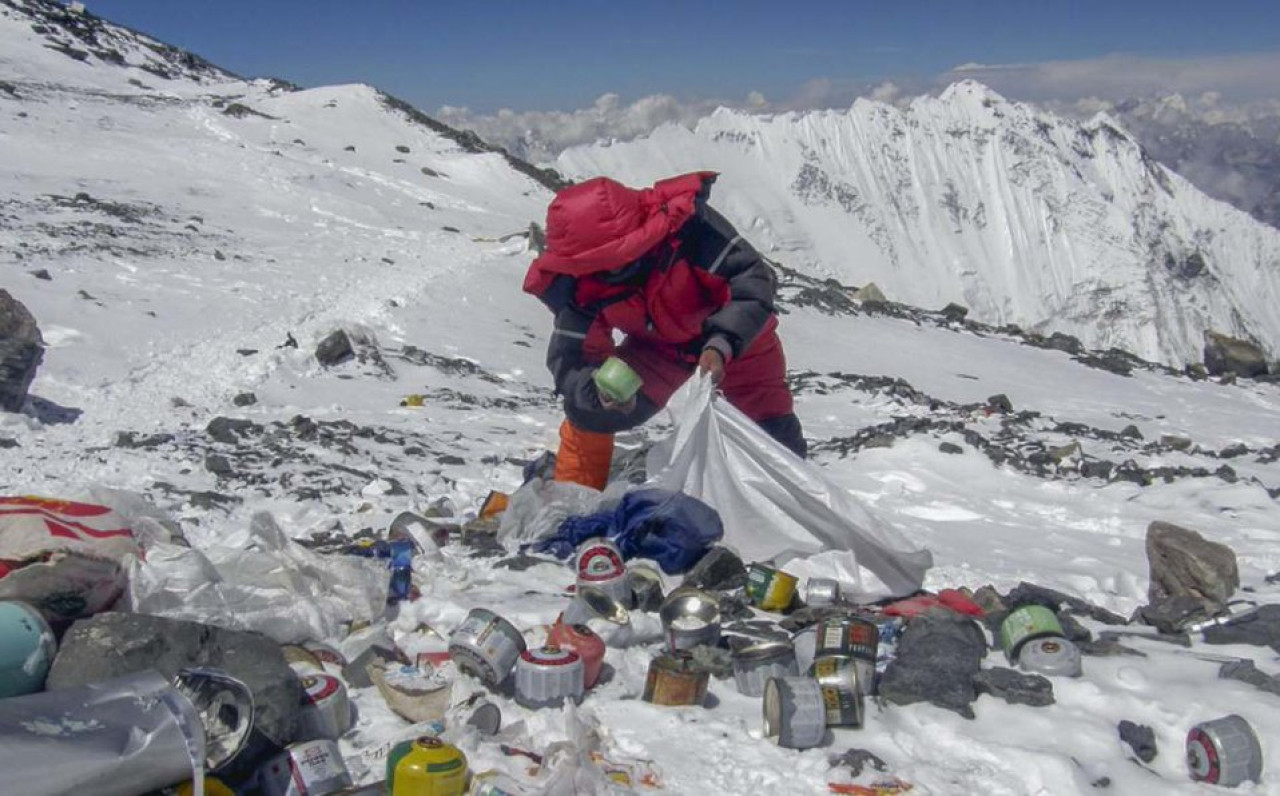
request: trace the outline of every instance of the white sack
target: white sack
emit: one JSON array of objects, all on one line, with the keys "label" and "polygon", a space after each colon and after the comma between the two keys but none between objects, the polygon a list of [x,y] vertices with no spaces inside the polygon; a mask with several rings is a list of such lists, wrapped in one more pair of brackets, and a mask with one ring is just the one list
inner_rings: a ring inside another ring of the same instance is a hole
[{"label": "white sack", "polygon": [[801,577],[835,577],[861,596],[900,596],[918,591],[933,559],[930,552],[912,545],[898,530],[878,520],[848,492],[830,480],[819,465],[798,458],[727,401],[714,399],[714,387],[707,376],[694,376],[673,395],[668,405],[675,424],[675,434],[649,452],[650,486],[682,491],[709,504],[719,512],[725,529],[724,542],[748,561],[774,561]]}]

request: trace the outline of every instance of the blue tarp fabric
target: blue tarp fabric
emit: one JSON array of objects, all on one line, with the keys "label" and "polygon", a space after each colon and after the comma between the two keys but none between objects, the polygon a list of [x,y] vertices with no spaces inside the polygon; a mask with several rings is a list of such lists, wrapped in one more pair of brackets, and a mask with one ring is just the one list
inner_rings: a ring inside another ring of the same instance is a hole
[{"label": "blue tarp fabric", "polygon": [[718,512],[698,499],[676,491],[650,488],[628,492],[614,509],[583,516],[569,517],[562,522],[554,535],[535,543],[534,550],[564,558],[570,557],[581,542],[594,537],[608,537],[616,544],[625,559],[646,558],[656,561],[665,574],[685,573],[725,534]]}]

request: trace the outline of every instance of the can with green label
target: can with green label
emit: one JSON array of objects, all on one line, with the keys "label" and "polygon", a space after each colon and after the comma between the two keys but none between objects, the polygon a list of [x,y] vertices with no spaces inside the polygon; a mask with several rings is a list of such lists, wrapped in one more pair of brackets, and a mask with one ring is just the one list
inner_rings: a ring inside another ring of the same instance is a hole
[{"label": "can with green label", "polygon": [[1001,645],[1010,663],[1016,663],[1021,648],[1028,641],[1049,636],[1064,637],[1064,632],[1056,615],[1052,610],[1044,606],[1031,604],[1022,606],[1009,613],[1001,625],[1000,632]]},{"label": "can with green label", "polygon": [[787,573],[759,563],[752,563],[748,569],[747,581],[745,589],[748,600],[759,609],[767,611],[781,612],[789,608],[795,596],[798,579]]},{"label": "can with green label", "polygon": [[468,767],[466,757],[457,747],[431,736],[424,736],[415,740],[405,741],[392,748],[387,760],[387,791],[390,796],[462,796],[466,793]]},{"label": "can with green label", "polygon": [[626,403],[636,395],[643,383],[641,378],[628,364],[618,357],[611,356],[594,372],[593,379],[600,393],[615,403]]}]

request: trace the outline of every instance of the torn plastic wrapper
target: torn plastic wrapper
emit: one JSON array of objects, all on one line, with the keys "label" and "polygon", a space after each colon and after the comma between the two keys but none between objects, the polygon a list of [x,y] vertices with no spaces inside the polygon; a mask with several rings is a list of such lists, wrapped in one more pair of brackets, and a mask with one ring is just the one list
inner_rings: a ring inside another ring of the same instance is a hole
[{"label": "torn plastic wrapper", "polygon": [[650,450],[648,462],[649,484],[695,496],[717,510],[726,529],[725,544],[736,549],[744,560],[773,561],[801,577],[830,577],[856,586],[863,596],[902,596],[918,591],[933,560],[929,551],[914,546],[898,530],[880,521],[843,488],[831,481],[820,466],[798,458],[728,402],[714,400],[714,387],[709,377],[694,376],[675,393],[668,405],[676,427],[674,435]]}]

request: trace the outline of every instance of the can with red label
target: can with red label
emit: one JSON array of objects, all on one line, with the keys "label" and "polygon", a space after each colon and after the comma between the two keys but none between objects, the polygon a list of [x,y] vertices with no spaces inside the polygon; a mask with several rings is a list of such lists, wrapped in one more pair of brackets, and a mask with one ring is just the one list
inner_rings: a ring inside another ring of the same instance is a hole
[{"label": "can with red label", "polygon": [[584,669],[580,656],[572,650],[551,645],[529,650],[522,653],[515,667],[515,699],[519,705],[532,709],[561,706],[566,699],[576,702],[581,700],[584,689]]},{"label": "can with red label", "polygon": [[575,559],[578,587],[589,586],[600,589],[629,608],[633,603],[633,596],[627,570],[620,551],[613,542],[602,536],[583,541],[576,550]]},{"label": "can with red label", "polygon": [[880,628],[874,623],[856,616],[840,616],[821,620],[817,626],[815,660],[826,657],[850,658],[857,666],[857,675],[861,693],[869,695],[874,681]]},{"label": "can with red label", "polygon": [[274,758],[259,772],[258,779],[259,788],[265,796],[325,796],[353,785],[352,779],[335,741],[329,740],[313,740],[291,745],[281,754]]},{"label": "can with red label", "polygon": [[425,736],[415,740],[403,742],[392,748],[387,760],[387,793],[391,796],[463,796],[467,788],[467,758],[458,748],[435,737]]},{"label": "can with red label", "polygon": [[327,674],[306,674],[300,678],[303,692],[297,737],[309,740],[325,739],[336,740],[348,730],[352,723],[352,711],[346,688],[338,678]]},{"label": "can with red label", "polygon": [[1248,722],[1239,715],[1234,714],[1196,725],[1188,733],[1186,740],[1186,760],[1192,779],[1232,788],[1246,781],[1260,782],[1262,771],[1262,750],[1257,736]]},{"label": "can with red label", "polygon": [[575,651],[582,660],[584,672],[584,688],[589,689],[595,686],[600,676],[606,651],[606,645],[603,639],[585,624],[567,624],[558,620],[553,626],[547,637],[547,643]]}]

